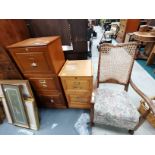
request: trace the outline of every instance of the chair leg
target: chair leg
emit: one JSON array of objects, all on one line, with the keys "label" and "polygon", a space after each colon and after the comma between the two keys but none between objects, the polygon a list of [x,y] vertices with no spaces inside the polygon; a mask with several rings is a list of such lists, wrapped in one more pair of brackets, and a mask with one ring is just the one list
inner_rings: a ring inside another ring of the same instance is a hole
[{"label": "chair leg", "polygon": [[134,129],[135,132],[144,122],[145,122],[146,118],[150,112],[150,109],[147,110],[147,112],[146,110],[144,114],[140,116],[139,121],[139,122]]},{"label": "chair leg", "polygon": [[90,114],[90,125],[91,127],[94,126],[94,104],[91,105]]},{"label": "chair leg", "polygon": [[128,133],[132,135],[134,135],[134,130],[128,130]]},{"label": "chair leg", "polygon": [[135,131],[145,122],[146,118],[150,112],[150,109],[148,109],[144,114],[140,116],[139,121],[139,122],[133,130],[128,130],[128,133],[132,135],[134,135],[134,131]]}]

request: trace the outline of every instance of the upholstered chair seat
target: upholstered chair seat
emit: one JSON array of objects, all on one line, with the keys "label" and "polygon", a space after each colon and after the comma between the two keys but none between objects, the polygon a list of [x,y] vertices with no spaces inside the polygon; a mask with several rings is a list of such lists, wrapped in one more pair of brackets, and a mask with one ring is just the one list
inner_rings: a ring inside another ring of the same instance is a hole
[{"label": "upholstered chair seat", "polygon": [[104,124],[118,127],[128,129],[134,129],[137,124],[138,124],[140,115],[133,103],[131,99],[128,95],[126,91],[113,91],[115,90],[97,88],[95,95],[95,99],[94,112],[95,110],[94,117],[94,122],[101,124]]}]

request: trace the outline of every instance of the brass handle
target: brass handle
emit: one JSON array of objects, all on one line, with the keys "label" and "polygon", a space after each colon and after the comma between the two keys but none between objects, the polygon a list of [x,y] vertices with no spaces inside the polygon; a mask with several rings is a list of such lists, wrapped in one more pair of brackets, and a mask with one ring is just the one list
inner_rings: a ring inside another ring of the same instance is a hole
[{"label": "brass handle", "polygon": [[53,103],[54,103],[54,101],[51,97],[50,102]]},{"label": "brass handle", "polygon": [[40,80],[38,81],[42,84],[46,84],[46,80]]},{"label": "brass handle", "polygon": [[37,67],[37,63],[34,62],[30,65],[33,67]]},{"label": "brass handle", "polygon": [[79,82],[75,82],[72,84],[78,85],[81,83]]},{"label": "brass handle", "polygon": [[28,51],[28,48],[25,48],[25,51]]},{"label": "brass handle", "polygon": [[77,86],[73,86],[73,89],[77,89],[78,87]]},{"label": "brass handle", "polygon": [[47,87],[47,85],[46,84],[42,84],[43,87]]}]

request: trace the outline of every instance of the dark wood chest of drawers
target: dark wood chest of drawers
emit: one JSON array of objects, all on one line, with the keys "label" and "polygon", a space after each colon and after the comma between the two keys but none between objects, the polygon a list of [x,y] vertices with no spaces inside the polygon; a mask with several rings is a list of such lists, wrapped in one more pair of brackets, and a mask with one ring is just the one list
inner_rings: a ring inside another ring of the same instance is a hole
[{"label": "dark wood chest of drawers", "polygon": [[59,36],[54,36],[52,37],[31,38],[15,44],[8,46],[9,51],[19,68],[23,74],[24,77],[29,80],[32,86],[38,100],[38,104],[45,107],[52,108],[64,108],[66,107],[66,103],[59,77],[57,76],[62,67],[65,62],[64,55],[62,49],[61,41]]}]

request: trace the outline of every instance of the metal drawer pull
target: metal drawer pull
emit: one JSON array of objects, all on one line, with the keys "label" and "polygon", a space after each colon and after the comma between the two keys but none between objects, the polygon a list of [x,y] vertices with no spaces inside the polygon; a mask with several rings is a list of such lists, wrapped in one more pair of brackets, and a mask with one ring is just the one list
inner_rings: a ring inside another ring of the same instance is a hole
[{"label": "metal drawer pull", "polygon": [[37,67],[37,63],[34,62],[30,65],[33,67]]},{"label": "metal drawer pull", "polygon": [[77,86],[73,86],[73,90],[74,89],[80,88]]},{"label": "metal drawer pull", "polygon": [[52,99],[50,99],[51,103],[54,103],[54,100]]},{"label": "metal drawer pull", "polygon": [[47,87],[47,85],[46,84],[42,84],[43,87]]},{"label": "metal drawer pull", "polygon": [[42,84],[46,84],[46,81],[44,80],[40,80],[38,81]]},{"label": "metal drawer pull", "polygon": [[28,51],[28,48],[25,48],[26,51]]}]

